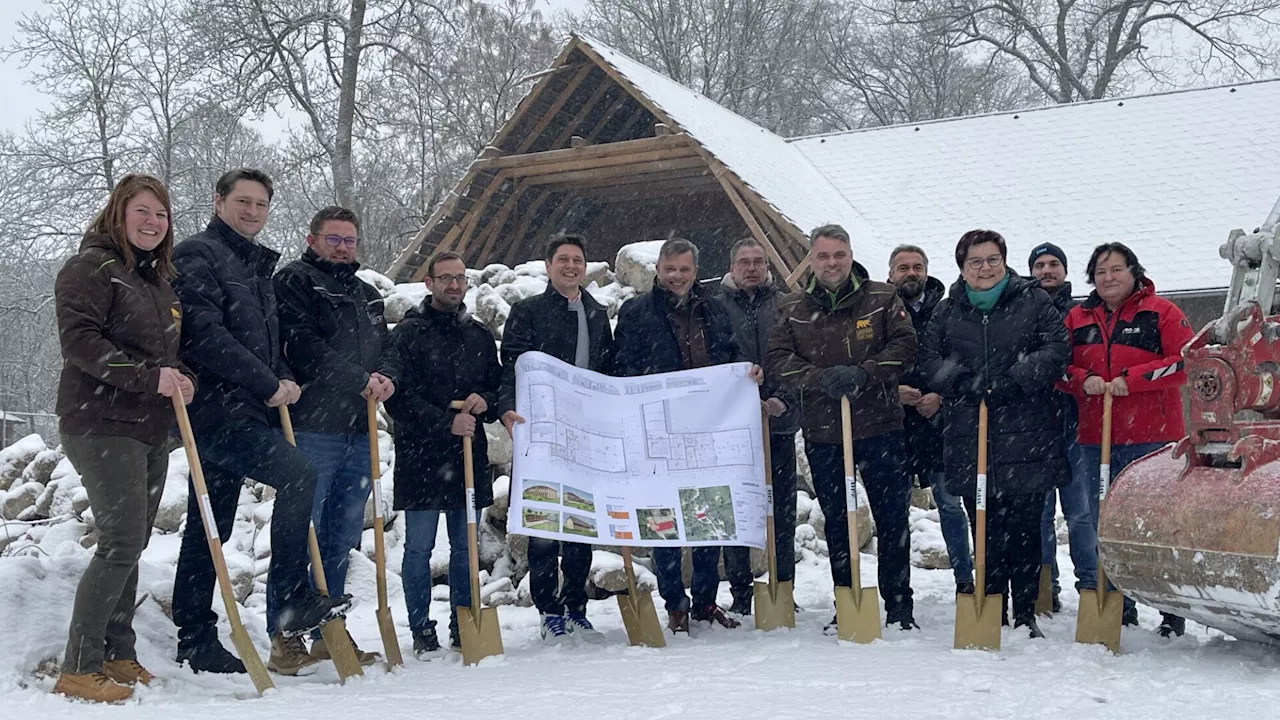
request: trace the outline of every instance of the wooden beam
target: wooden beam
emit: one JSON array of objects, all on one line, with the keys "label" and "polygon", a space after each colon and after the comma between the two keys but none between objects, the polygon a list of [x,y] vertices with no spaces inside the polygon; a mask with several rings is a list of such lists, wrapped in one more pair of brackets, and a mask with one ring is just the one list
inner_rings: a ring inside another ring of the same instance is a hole
[{"label": "wooden beam", "polygon": [[567,162],[607,158],[622,155],[630,155],[676,148],[692,149],[687,135],[679,134],[658,138],[644,138],[635,140],[591,145],[587,147],[560,149],[517,155],[508,155],[491,159],[477,160],[472,163],[473,167],[484,170],[539,167]]},{"label": "wooden beam", "polygon": [[578,170],[624,166],[638,166],[657,161],[684,158],[696,158],[700,164],[705,164],[693,148],[687,145],[682,147],[667,148],[631,154],[619,154],[603,157],[587,157],[555,163],[541,163],[536,165],[511,167],[505,170],[509,175],[517,177],[533,177],[556,174]]},{"label": "wooden beam", "polygon": [[[712,178],[702,174],[693,176],[683,176],[657,182],[634,183],[586,188],[578,190],[578,194],[588,197],[609,198],[624,202],[631,198],[641,200],[655,193],[665,193],[669,191],[685,191],[692,192],[721,191],[721,186]],[[635,187],[641,183],[644,187]]]},{"label": "wooden beam", "polygon": [[791,288],[799,289],[797,282],[801,277],[810,267],[810,260],[807,254],[798,266],[786,277],[786,284]]},{"label": "wooden beam", "polygon": [[462,238],[463,233],[469,230],[469,226],[474,222],[475,213],[478,209],[482,210],[487,200],[502,182],[503,172],[499,171],[490,181],[490,182],[463,215],[445,235],[437,247],[436,251],[452,250],[455,243]]},{"label": "wooden beam", "polygon": [[456,252],[464,255],[470,243],[470,235],[478,222],[494,193],[504,185],[508,179],[508,174],[501,170],[469,210],[465,226],[459,236]]},{"label": "wooden beam", "polygon": [[585,64],[582,68],[578,70],[558,96],[551,104],[530,133],[525,136],[518,146],[515,154],[521,154],[526,152],[543,132],[554,117],[563,107],[596,65],[592,64]]},{"label": "wooden beam", "polygon": [[674,170],[680,170],[707,166],[702,157],[694,156],[635,164],[587,169],[534,176],[525,179],[528,184],[545,185],[578,181],[605,180],[638,175],[658,173]]},{"label": "wooden beam", "polygon": [[516,209],[528,186],[522,183],[518,183],[515,189],[505,202],[484,232],[480,251],[477,256],[478,262],[486,259],[496,239],[501,232],[512,212]]},{"label": "wooden beam", "polygon": [[771,260],[782,273],[789,273],[791,269],[778,252],[772,241],[765,232],[738,191],[728,179],[724,177],[727,167],[717,163],[718,167],[713,166],[714,174],[755,239],[764,247]]},{"label": "wooden beam", "polygon": [[605,112],[600,122],[590,132],[586,137],[587,143],[594,143],[596,140],[617,114],[633,98],[626,92],[624,88],[621,94]]},{"label": "wooden beam", "polygon": [[586,56],[592,60],[608,75],[632,96],[660,122],[664,123],[674,131],[682,131],[682,127],[656,105],[651,102],[646,95],[639,91],[626,77],[622,75],[596,51],[586,43],[578,39],[573,45]]},{"label": "wooden beam", "polygon": [[512,237],[512,242],[504,256],[503,263],[510,266],[514,261],[517,250],[522,246],[530,224],[537,215],[541,207],[552,195],[557,193],[553,190],[543,189],[539,197],[535,199],[533,203],[521,221]]},{"label": "wooden beam", "polygon": [[[609,82],[606,76],[599,84],[588,99],[581,105],[573,116],[553,139],[550,146],[552,150],[564,148],[570,138],[579,126],[602,99],[607,91],[617,86]],[[625,92],[624,88],[619,88],[620,91]]]}]

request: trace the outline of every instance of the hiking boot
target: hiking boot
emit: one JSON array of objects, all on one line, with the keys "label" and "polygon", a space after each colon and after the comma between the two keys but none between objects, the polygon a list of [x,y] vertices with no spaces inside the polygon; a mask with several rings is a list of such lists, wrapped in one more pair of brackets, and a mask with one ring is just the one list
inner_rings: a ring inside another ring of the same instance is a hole
[{"label": "hiking boot", "polygon": [[1062,612],[1063,607],[1061,602],[1059,592],[1053,592],[1051,600],[1051,612],[1056,615]]},{"label": "hiking boot", "polygon": [[297,676],[313,674],[318,668],[319,660],[312,656],[308,651],[302,636],[285,637],[280,631],[271,637],[271,651],[267,667],[272,672],[287,676]]},{"label": "hiking boot", "polygon": [[1041,639],[1045,637],[1043,633],[1039,628],[1034,615],[1017,619],[1014,624],[1014,628],[1025,627],[1029,630],[1029,637],[1032,639]]},{"label": "hiking boot", "polygon": [[123,660],[118,659],[104,661],[102,673],[118,684],[129,685],[139,684],[148,685],[156,678],[135,659]]},{"label": "hiking boot", "polygon": [[279,631],[286,636],[295,636],[304,634],[332,620],[342,616],[351,606],[352,595],[347,594],[334,598],[313,591],[305,598],[297,602],[288,610],[280,614]]},{"label": "hiking boot", "polygon": [[886,627],[898,626],[902,631],[919,630],[920,627],[915,620],[912,612],[906,611],[886,615]]},{"label": "hiking boot", "polygon": [[1131,607],[1127,606],[1124,608],[1122,616],[1122,626],[1139,626],[1138,613],[1135,603],[1135,605]]},{"label": "hiking boot", "polygon": [[413,649],[414,655],[420,659],[424,656],[428,654],[440,651],[441,648],[434,625],[425,630],[413,632]]},{"label": "hiking boot", "polygon": [[569,639],[569,631],[566,625],[565,616],[545,613],[541,615],[541,638],[548,644],[559,644]]},{"label": "hiking boot", "polygon": [[[356,644],[348,631],[347,638],[350,643],[361,666],[370,666],[376,663],[380,658],[379,653],[362,651]],[[311,655],[318,660],[323,661],[332,659],[324,639],[322,637],[313,641],[310,652]]]},{"label": "hiking boot", "polygon": [[205,672],[223,674],[246,673],[245,667],[242,661],[225,649],[217,639],[211,639],[207,641],[185,646],[180,642],[176,659],[179,665],[186,663],[194,673]]},{"label": "hiking boot", "polygon": [[605,639],[602,633],[595,629],[591,622],[587,619],[584,612],[574,611],[567,611],[565,617],[567,628],[572,635],[580,637],[586,641],[592,643],[603,642]]},{"label": "hiking boot", "polygon": [[132,697],[133,690],[126,685],[119,684],[102,672],[79,674],[61,673],[51,692],[73,699],[102,703],[121,703]]},{"label": "hiking boot", "polygon": [[727,629],[733,629],[739,627],[742,623],[727,616],[723,609],[714,603],[701,608],[695,608],[691,615],[691,619],[696,622],[710,622],[721,626]]},{"label": "hiking boot", "polygon": [[742,616],[748,616],[752,614],[752,596],[748,595],[746,596],[739,596],[735,598],[728,611],[730,613]]},{"label": "hiking boot", "polygon": [[460,651],[462,647],[459,630],[456,628],[450,628],[450,648],[455,651]]},{"label": "hiking boot", "polygon": [[669,630],[674,633],[689,633],[689,623],[690,615],[688,611],[682,611],[678,610],[669,612],[668,626]]},{"label": "hiking boot", "polygon": [[1180,637],[1185,634],[1185,619],[1179,616],[1162,612],[1162,621],[1157,630],[1160,635],[1167,638],[1173,635]]},{"label": "hiking boot", "polygon": [[976,587],[974,581],[965,581],[956,583],[956,594],[961,595],[974,595],[976,591]]},{"label": "hiking boot", "polygon": [[824,625],[823,634],[827,636],[834,636],[838,635],[838,616],[833,616],[828,624]]}]

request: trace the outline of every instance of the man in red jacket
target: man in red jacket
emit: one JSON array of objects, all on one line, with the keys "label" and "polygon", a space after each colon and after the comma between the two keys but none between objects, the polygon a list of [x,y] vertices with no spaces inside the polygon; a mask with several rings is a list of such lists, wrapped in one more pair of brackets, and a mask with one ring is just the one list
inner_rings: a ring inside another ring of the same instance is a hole
[{"label": "man in red jacket", "polygon": [[[1072,346],[1072,359],[1060,387],[1077,398],[1079,410],[1078,441],[1091,474],[1088,487],[1095,532],[1097,527],[1103,398],[1108,387],[1113,397],[1110,475],[1115,479],[1129,463],[1184,437],[1181,390],[1185,377],[1181,349],[1194,337],[1190,324],[1181,310],[1170,301],[1155,294],[1155,288],[1133,251],[1119,242],[1097,246],[1088,262],[1088,281],[1097,288],[1086,301],[1070,310],[1065,319]],[[1163,635],[1184,633],[1185,620],[1166,613],[1158,631]],[[1126,597],[1124,623],[1137,625],[1136,606]]]}]

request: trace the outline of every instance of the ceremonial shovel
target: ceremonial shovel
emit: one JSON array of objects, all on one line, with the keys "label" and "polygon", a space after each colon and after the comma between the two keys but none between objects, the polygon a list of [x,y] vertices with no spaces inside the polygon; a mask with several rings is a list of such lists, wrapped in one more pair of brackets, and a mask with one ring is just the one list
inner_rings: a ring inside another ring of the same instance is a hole
[{"label": "ceremonial shovel", "polygon": [[[343,684],[348,677],[363,676],[363,671],[345,626],[345,619],[340,616],[330,621],[323,623],[320,627],[322,638]],[[314,524],[310,524],[308,535],[308,541],[313,577],[317,591],[328,597],[328,590]],[[287,441],[296,447],[296,440],[287,405],[280,405],[279,412],[283,432]]]},{"label": "ceremonial shovel", "polygon": [[973,595],[957,594],[954,646],[957,650],[969,648],[999,650],[1001,642],[1001,622],[1002,604],[999,595],[988,596],[985,591],[986,571],[986,523],[988,410],[984,399],[979,405],[976,493],[975,591]]},{"label": "ceremonial shovel", "polygon": [[231,629],[231,638],[239,656],[260,695],[275,687],[271,677],[241,621],[236,601],[223,554],[221,542],[211,507],[206,484],[185,405],[181,394],[175,393],[172,399],[178,424],[189,466],[193,485],[219,587]]},{"label": "ceremonial shovel", "polygon": [[386,570],[383,509],[381,499],[380,478],[381,474],[377,431],[376,400],[370,395],[367,400],[368,429],[370,446],[371,474],[374,508],[374,536],[376,579],[378,606],[375,614],[389,669],[404,664],[388,601]]},{"label": "ceremonial shovel", "polygon": [[850,402],[847,396],[841,396],[842,432],[850,561],[851,587],[836,586],[834,590],[837,620],[838,639],[860,643],[869,643],[881,637],[878,587],[862,588],[860,573],[860,557],[857,512],[858,507],[852,435]]},{"label": "ceremonial shovel", "polygon": [[[754,584],[755,623],[758,630],[769,631],[780,627],[795,628],[795,609],[792,581],[778,582],[777,577],[777,564],[775,534],[775,520],[769,423],[769,417],[766,411],[762,418],[766,499],[766,552],[768,567],[768,581],[763,583],[757,580]],[[794,552],[794,548],[787,548],[787,552]]]},{"label": "ceremonial shovel", "polygon": [[619,608],[630,646],[666,647],[664,633],[657,616],[651,593],[638,590],[630,548],[623,545],[621,549],[628,588],[627,593],[616,595]]},{"label": "ceremonial shovel", "polygon": [[[475,665],[486,657],[504,654],[496,608],[481,608],[479,577],[479,559],[477,543],[477,513],[475,501],[473,466],[472,438],[465,435],[462,439],[465,489],[467,512],[468,548],[471,597],[471,605],[456,607],[464,665]],[[464,401],[454,401],[450,407],[459,411],[464,405]],[[477,431],[482,431],[477,422]]]},{"label": "ceremonial shovel", "polygon": [[[1114,653],[1119,654],[1124,600],[1122,593],[1116,590],[1107,590],[1107,582],[1099,546],[1096,582],[1096,590],[1080,590],[1075,642],[1090,644],[1102,644]],[[1099,492],[1100,509],[1105,500],[1110,484],[1111,427],[1113,397],[1108,383],[1103,398],[1102,433]]]}]

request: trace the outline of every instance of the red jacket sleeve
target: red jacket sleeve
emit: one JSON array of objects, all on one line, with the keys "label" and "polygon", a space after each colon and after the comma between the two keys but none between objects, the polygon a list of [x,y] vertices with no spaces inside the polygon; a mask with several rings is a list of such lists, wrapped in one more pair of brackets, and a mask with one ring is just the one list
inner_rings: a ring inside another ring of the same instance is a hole
[{"label": "red jacket sleeve", "polygon": [[1184,361],[1181,353],[1184,346],[1192,339],[1194,334],[1189,322],[1181,310],[1170,302],[1166,302],[1160,312],[1159,329],[1162,347],[1165,357],[1126,368],[1122,372],[1130,392],[1143,392],[1156,391],[1179,386],[1185,381]]}]

